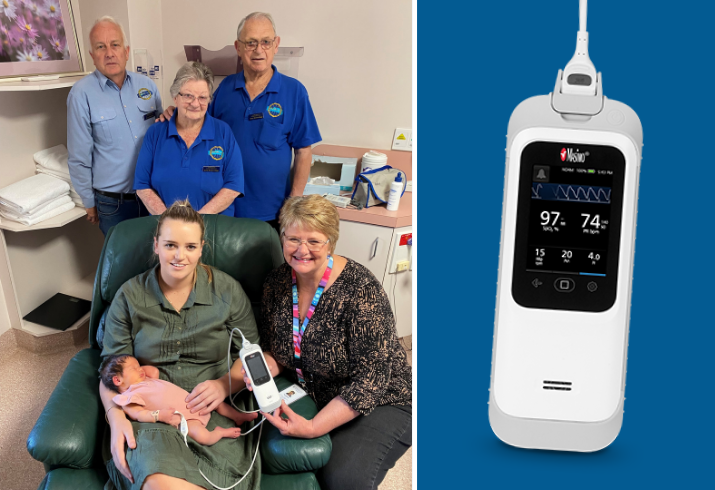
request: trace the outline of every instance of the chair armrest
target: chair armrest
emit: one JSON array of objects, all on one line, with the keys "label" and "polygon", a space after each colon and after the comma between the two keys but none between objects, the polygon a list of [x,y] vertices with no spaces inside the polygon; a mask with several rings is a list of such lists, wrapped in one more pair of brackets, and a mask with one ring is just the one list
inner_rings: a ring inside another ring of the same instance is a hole
[{"label": "chair armrest", "polygon": [[261,490],[321,490],[315,474],[311,472],[304,472],[302,473],[297,473],[274,475],[262,473],[260,487]]},{"label": "chair armrest", "polygon": [[[332,443],[328,434],[314,439],[300,439],[284,436],[275,428],[268,421],[264,422],[260,448],[262,460],[262,473],[269,474],[295,473],[318,470],[327,464],[332,450]],[[311,420],[318,412],[317,407],[314,402],[308,395],[291,404],[291,409],[300,415]],[[279,392],[293,383],[287,379],[280,376],[275,379]]]},{"label": "chair armrest", "polygon": [[100,363],[100,351],[91,348],[80,351],[70,362],[28,437],[27,448],[33,458],[44,463],[49,468],[67,467],[81,469],[102,466],[100,445],[103,425],[103,412],[98,388],[99,384],[97,370]]},{"label": "chair armrest", "polygon": [[37,490],[64,490],[68,489],[83,490],[103,490],[108,479],[107,473],[102,469],[84,469],[80,470],[65,468],[58,468],[47,474],[40,484]]}]

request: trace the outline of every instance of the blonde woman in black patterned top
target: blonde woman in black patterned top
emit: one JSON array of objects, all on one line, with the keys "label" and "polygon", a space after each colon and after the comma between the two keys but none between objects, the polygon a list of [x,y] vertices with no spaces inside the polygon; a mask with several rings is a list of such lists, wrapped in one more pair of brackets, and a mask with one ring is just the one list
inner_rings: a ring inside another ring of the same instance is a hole
[{"label": "blonde woman in black patterned top", "polygon": [[330,432],[333,446],[330,460],[318,475],[322,489],[375,489],[389,470],[411,445],[411,372],[404,350],[398,342],[394,319],[388,299],[381,285],[368,269],[350,259],[333,255],[339,234],[339,216],[334,205],[319,195],[289,198],[281,210],[279,218],[285,263],[271,273],[265,283],[259,332],[263,349],[273,377],[282,372],[294,377],[316,402],[320,411],[313,420],[307,420],[293,412],[285,403],[273,415],[265,414],[269,421],[285,435],[302,438],[315,438]]}]

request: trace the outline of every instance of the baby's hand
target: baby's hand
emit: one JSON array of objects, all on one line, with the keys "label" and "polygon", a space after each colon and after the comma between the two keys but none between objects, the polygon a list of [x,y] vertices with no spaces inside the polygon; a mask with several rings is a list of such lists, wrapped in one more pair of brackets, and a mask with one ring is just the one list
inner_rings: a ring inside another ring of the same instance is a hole
[{"label": "baby's hand", "polygon": [[172,426],[178,429],[181,421],[181,416],[175,413],[175,409],[165,409],[159,411],[159,421]]},{"label": "baby's hand", "polygon": [[144,371],[146,376],[149,378],[155,379],[159,379],[160,375],[159,369],[154,366],[147,365],[145,366],[141,366],[141,367]]}]

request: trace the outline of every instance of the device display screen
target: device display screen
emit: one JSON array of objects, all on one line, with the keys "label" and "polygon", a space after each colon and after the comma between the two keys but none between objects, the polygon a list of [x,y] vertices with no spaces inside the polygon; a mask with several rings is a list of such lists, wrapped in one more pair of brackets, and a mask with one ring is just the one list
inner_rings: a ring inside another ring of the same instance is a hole
[{"label": "device display screen", "polygon": [[260,353],[256,352],[245,356],[246,366],[251,376],[254,386],[259,386],[266,383],[270,380],[270,375],[263,359]]},{"label": "device display screen", "polygon": [[606,276],[606,265],[608,257],[608,235],[610,231],[610,223],[613,170],[566,166],[534,165],[528,237],[528,241],[531,252],[527,260],[528,270],[598,276]]},{"label": "device display screen", "polygon": [[618,149],[606,146],[537,142],[529,145],[522,151],[517,218],[517,233],[513,293],[516,301],[523,306],[570,310],[603,311],[611,306],[615,299],[625,158]]}]

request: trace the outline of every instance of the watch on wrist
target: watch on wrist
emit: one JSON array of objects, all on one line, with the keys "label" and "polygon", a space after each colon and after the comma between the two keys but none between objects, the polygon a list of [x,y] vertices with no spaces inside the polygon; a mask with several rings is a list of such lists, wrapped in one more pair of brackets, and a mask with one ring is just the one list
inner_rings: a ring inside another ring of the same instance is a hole
[{"label": "watch on wrist", "polygon": [[152,411],[151,414],[152,415],[154,419],[154,423],[157,423],[159,418],[159,414],[160,410],[154,410],[156,411]]}]

